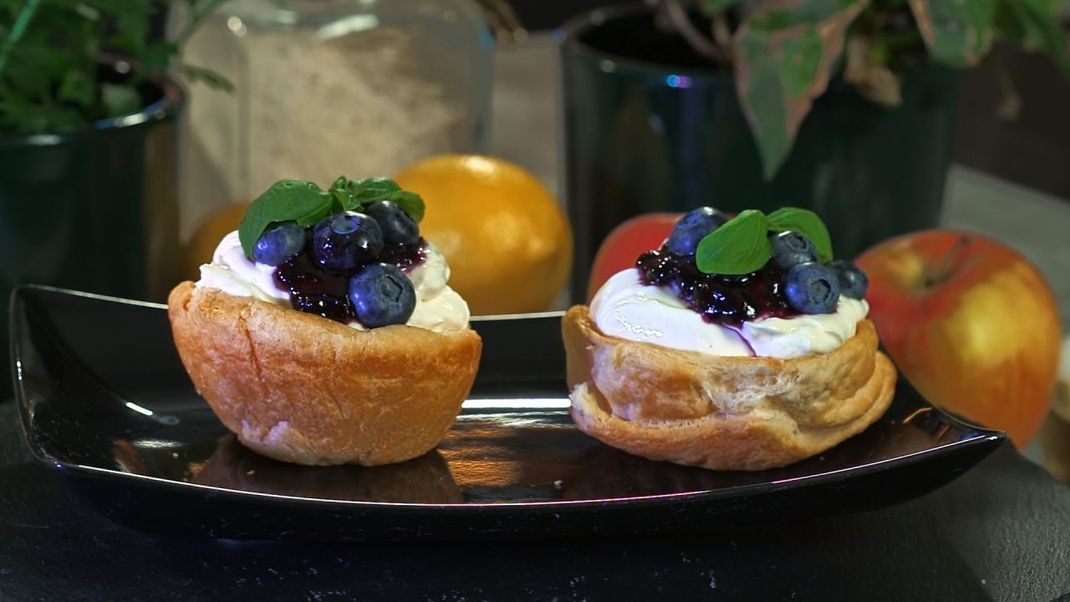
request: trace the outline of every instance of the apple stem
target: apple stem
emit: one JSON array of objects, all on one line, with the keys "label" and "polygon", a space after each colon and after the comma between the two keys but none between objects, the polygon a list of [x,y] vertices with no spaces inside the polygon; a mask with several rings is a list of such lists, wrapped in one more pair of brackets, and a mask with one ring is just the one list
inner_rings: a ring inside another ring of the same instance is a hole
[{"label": "apple stem", "polygon": [[943,284],[950,276],[953,268],[958,262],[958,260],[970,242],[970,236],[963,235],[958,239],[941,260],[924,271],[924,286],[930,289]]}]

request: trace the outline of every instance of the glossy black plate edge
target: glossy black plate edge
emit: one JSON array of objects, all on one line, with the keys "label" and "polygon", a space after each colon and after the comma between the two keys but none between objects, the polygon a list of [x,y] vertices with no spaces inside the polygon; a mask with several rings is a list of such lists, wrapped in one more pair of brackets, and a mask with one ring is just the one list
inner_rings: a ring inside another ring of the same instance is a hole
[{"label": "glossy black plate edge", "polygon": [[[1000,439],[985,437],[921,462],[907,462],[850,476],[811,481],[804,486],[757,486],[697,495],[647,498],[626,503],[584,503],[567,509],[558,505],[488,504],[469,507],[427,505],[421,506],[298,500],[215,489],[198,490],[171,482],[154,482],[144,479],[116,479],[114,474],[79,466],[59,465],[54,466],[73,491],[99,513],[124,526],[157,535],[174,537],[201,536],[236,540],[289,541],[402,541],[427,538],[443,539],[564,538],[638,535],[685,531],[723,532],[798,519],[874,510],[913,499],[955,479],[1000,446]],[[829,504],[830,496],[835,496],[839,503]]]},{"label": "glossy black plate edge", "polygon": [[[491,348],[499,350],[496,354],[483,354],[477,374],[475,387],[483,391],[506,394],[516,391],[523,391],[535,382],[544,387],[560,385],[561,391],[565,390],[563,371],[564,360],[562,344],[554,346],[561,351],[557,354],[528,354],[526,348],[514,344],[516,339],[531,336],[547,337],[547,331],[560,338],[560,319],[564,312],[545,312],[537,314],[508,315],[473,318],[472,325],[484,339],[484,349]],[[10,298],[9,324],[11,355],[11,371],[24,439],[35,457],[48,464],[60,462],[35,435],[30,418],[36,401],[30,399],[19,367],[25,354],[23,347],[32,347],[28,340],[23,340],[31,331],[32,313],[39,313],[47,317],[49,299],[64,298],[93,303],[125,306],[152,311],[166,312],[166,305],[41,285],[30,285],[17,286]]]},{"label": "glossy black plate edge", "polygon": [[[313,514],[337,518],[373,512],[378,517],[371,531],[362,523],[342,538],[361,539],[430,534],[426,528],[410,533],[378,522],[384,509],[408,521],[414,514],[423,519],[439,516],[455,526],[437,530],[455,536],[472,535],[470,522],[478,526],[481,537],[498,531],[513,535],[526,534],[524,516],[553,516],[552,522],[535,527],[529,534],[552,534],[554,523],[562,526],[561,534],[606,531],[606,527],[586,520],[574,525],[570,519],[597,510],[602,516],[608,511],[619,511],[625,514],[662,508],[669,516],[652,524],[659,530],[674,523],[672,516],[691,515],[681,509],[698,509],[698,514],[739,518],[765,516],[765,506],[780,507],[782,516],[820,513],[823,508],[800,502],[808,497],[819,498],[822,489],[835,483],[838,496],[853,489],[862,498],[848,505],[852,511],[884,506],[917,496],[949,482],[999,446],[1006,435],[969,425],[946,413],[934,408],[947,422],[960,425],[969,438],[912,454],[866,465],[777,484],[763,483],[716,491],[625,500],[504,504],[466,504],[462,506],[387,504],[372,502],[344,502],[264,495],[198,486],[60,461],[33,438],[28,406],[20,381],[17,394],[24,436],[35,458],[53,468],[100,511],[119,522],[145,530],[180,533],[192,529],[222,537],[263,539],[263,533],[245,530],[218,511],[222,500],[236,506],[264,504],[273,512],[296,511],[292,519],[301,523],[308,508],[325,506],[328,512]],[[12,333],[22,332],[16,316],[25,314],[25,297],[33,292],[67,295],[157,309],[165,306],[49,287],[29,286],[15,291],[12,304]],[[122,513],[123,503],[115,494],[127,490],[142,490],[141,494],[160,499],[158,506],[139,505],[138,511],[128,515]],[[877,496],[866,495],[882,488],[858,485],[872,479],[879,485],[889,473],[902,474],[913,472],[922,477],[905,481],[897,479],[901,486]],[[168,508],[173,500],[188,498],[179,506],[186,510],[207,503],[206,514],[193,513],[181,525],[175,523],[172,509],[155,516],[154,508]],[[485,530],[486,517],[507,518],[511,528]],[[560,313],[538,315],[531,325],[546,329],[545,320],[559,320]],[[773,502],[751,508],[739,505],[740,501],[767,498]],[[272,539],[286,538],[308,532],[280,529]],[[482,319],[483,324],[505,320],[525,320],[524,316],[511,316],[499,319]],[[916,468],[946,465],[940,474]],[[202,520],[214,515],[219,523],[212,528]],[[18,351],[17,338],[12,336],[12,346]]]}]

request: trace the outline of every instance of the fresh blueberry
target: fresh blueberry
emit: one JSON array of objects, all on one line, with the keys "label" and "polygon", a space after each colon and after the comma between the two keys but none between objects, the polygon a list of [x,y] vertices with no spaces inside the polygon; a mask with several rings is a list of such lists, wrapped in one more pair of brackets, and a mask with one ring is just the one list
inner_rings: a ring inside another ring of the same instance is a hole
[{"label": "fresh blueberry", "polygon": [[367,266],[349,280],[348,295],[358,321],[367,328],[374,328],[394,324],[405,324],[414,311],[416,303],[415,291],[409,278],[394,265],[379,263],[374,263]]},{"label": "fresh blueberry", "polygon": [[785,293],[789,305],[795,310],[805,314],[821,314],[832,313],[836,311],[840,291],[839,280],[835,271],[827,266],[812,262],[795,264],[785,275]]},{"label": "fresh blueberry", "polygon": [[670,252],[680,255],[693,255],[696,251],[699,242],[708,234],[727,221],[727,217],[719,210],[709,207],[700,207],[686,214],[675,224],[674,228],[667,241],[666,246]]},{"label": "fresh blueberry", "polygon": [[382,231],[385,243],[389,245],[399,244],[404,245],[415,244],[419,239],[419,230],[416,223],[409,214],[396,204],[390,201],[379,201],[365,208],[366,214],[372,217],[379,225]]},{"label": "fresh blueberry", "polygon": [[785,231],[772,235],[770,239],[773,260],[777,265],[786,270],[797,264],[817,261],[817,252],[815,246],[808,237],[793,231]]},{"label": "fresh blueberry", "polygon": [[276,266],[283,264],[300,252],[305,243],[305,232],[303,228],[293,221],[275,223],[268,227],[261,235],[254,244],[252,253],[254,261],[265,265]]},{"label": "fresh blueberry", "polygon": [[377,260],[384,246],[383,234],[377,222],[365,214],[348,211],[327,217],[316,224],[313,230],[312,253],[317,262],[324,268],[342,272],[354,271],[363,265]]},{"label": "fresh blueberry", "polygon": [[868,289],[868,278],[864,272],[851,262],[844,260],[837,260],[827,264],[837,275],[841,291],[844,296],[855,299],[863,299]]}]

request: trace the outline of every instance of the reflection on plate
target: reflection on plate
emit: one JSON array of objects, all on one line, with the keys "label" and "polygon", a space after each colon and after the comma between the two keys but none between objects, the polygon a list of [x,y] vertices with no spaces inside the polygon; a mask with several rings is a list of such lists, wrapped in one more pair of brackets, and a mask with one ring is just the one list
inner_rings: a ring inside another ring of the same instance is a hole
[{"label": "reflection on plate", "polygon": [[217,449],[205,462],[191,465],[190,481],[197,484],[226,489],[286,496],[302,496],[327,500],[358,500],[391,503],[448,504],[462,502],[462,496],[443,457],[436,451],[403,463],[377,467],[345,466],[308,467],[281,462],[264,457],[246,448],[231,434],[222,438]]},{"label": "reflection on plate", "polygon": [[101,512],[122,523],[150,531],[241,538],[398,539],[429,536],[468,537],[625,533],[678,528],[719,528],[769,516],[853,511],[896,503],[943,485],[979,461],[1003,441],[1003,434],[972,427],[931,408],[902,378],[889,413],[864,433],[819,456],[785,468],[760,472],[716,472],[649,461],[609,448],[575,429],[568,416],[558,315],[478,320],[473,323],[484,339],[484,359],[471,397],[437,451],[407,463],[377,468],[296,466],[261,457],[237,444],[194,391],[173,347],[165,311],[159,306],[36,287],[20,289],[13,300],[13,336],[21,417],[30,448]]}]

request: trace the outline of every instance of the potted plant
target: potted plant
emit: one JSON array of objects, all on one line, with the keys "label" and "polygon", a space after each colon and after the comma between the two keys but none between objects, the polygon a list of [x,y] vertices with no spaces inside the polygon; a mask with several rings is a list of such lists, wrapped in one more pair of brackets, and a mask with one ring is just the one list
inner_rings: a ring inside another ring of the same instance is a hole
[{"label": "potted plant", "polygon": [[577,238],[572,291],[577,299],[584,293],[588,268],[597,244],[619,221],[641,212],[683,210],[708,203],[729,210],[797,205],[818,210],[829,226],[841,256],[851,256],[875,242],[898,233],[934,225],[939,217],[953,138],[956,70],[976,65],[987,56],[994,42],[1004,41],[1046,53],[1064,67],[1070,66],[1057,0],[648,0],[647,4],[601,9],[576,17],[565,26],[562,48],[565,97],[568,201]]},{"label": "potted plant", "polygon": [[[156,10],[166,10],[166,3],[108,1],[19,0],[0,3],[0,308],[5,318],[0,322],[1,361],[8,366],[6,304],[12,288],[20,283],[33,282],[138,298],[160,298],[173,277],[178,245],[178,212],[174,158],[174,122],[182,107],[184,93],[166,74],[183,43],[221,0],[184,0],[191,8],[187,22],[175,40],[160,39],[152,32]],[[226,85],[210,71],[179,64],[184,75]],[[8,378],[0,376],[0,400],[6,395]]]}]

